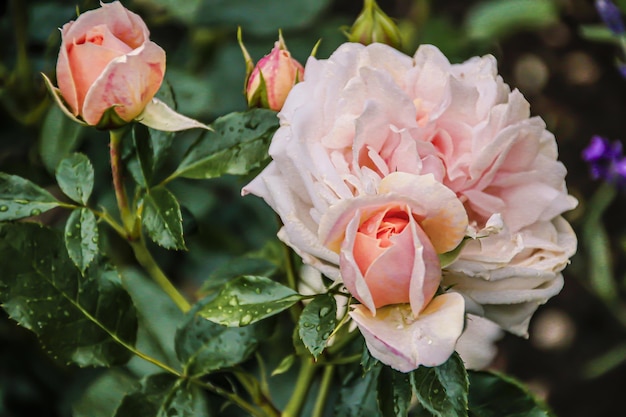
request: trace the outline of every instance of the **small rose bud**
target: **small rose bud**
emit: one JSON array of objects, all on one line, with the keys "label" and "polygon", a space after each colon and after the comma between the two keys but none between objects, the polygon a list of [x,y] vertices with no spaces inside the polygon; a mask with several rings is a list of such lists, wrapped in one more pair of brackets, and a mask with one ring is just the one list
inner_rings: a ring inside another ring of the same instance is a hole
[{"label": "small rose bud", "polygon": [[374,43],[383,43],[393,47],[399,49],[401,45],[401,37],[399,29],[392,19],[379,7],[375,0],[365,0],[363,9],[355,21],[349,32],[346,34],[350,42],[355,42],[367,45]]},{"label": "small rose bud", "polygon": [[[268,108],[277,111],[281,109],[291,88],[298,82],[303,80],[304,74],[304,69],[302,65],[292,57],[286,46],[281,34],[279,32],[279,39],[275,44],[271,52],[260,60],[248,75],[245,92],[249,107],[257,107]],[[244,51],[247,65],[249,60]],[[245,49],[242,44],[242,50],[245,51]]]}]

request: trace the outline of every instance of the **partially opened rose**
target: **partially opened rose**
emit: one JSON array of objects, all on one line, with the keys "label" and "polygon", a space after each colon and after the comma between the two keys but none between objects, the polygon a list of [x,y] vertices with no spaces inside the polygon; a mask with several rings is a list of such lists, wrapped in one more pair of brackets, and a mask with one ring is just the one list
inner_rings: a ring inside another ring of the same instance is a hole
[{"label": "partially opened rose", "polygon": [[139,16],[124,8],[120,2],[116,1],[111,3],[102,3],[100,8],[82,13],[76,20],[65,24],[61,30],[62,42],[57,63],[57,79],[60,92],[73,115],[82,118],[88,125],[98,125],[106,111],[112,108],[121,121],[128,122],[139,116],[158,90],[163,80],[165,69],[165,51],[150,40],[148,28]]},{"label": "partially opened rose", "polygon": [[340,273],[346,287],[362,304],[350,313],[365,337],[368,347],[375,357],[396,369],[407,372],[421,365],[434,366],[442,363],[454,352],[456,341],[463,331],[464,305],[462,297],[457,294],[446,294],[435,297],[441,281],[441,267],[438,255],[455,249],[464,238],[467,227],[467,216],[464,208],[453,192],[429,175],[421,176],[404,173],[391,173],[380,181],[376,195],[363,195],[342,200],[330,206],[320,221],[319,238],[324,245],[340,255]]}]

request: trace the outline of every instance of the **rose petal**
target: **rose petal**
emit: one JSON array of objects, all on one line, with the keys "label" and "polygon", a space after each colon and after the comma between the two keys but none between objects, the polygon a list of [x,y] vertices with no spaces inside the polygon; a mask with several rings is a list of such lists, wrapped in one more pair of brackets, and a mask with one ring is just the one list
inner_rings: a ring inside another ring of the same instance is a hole
[{"label": "rose petal", "polygon": [[365,339],[368,348],[373,357],[401,372],[410,372],[421,365],[428,366],[436,366],[445,362],[454,351],[457,340],[463,331],[464,317],[464,304],[463,299],[460,295],[451,293],[435,297],[416,319],[413,315],[410,305],[396,305],[380,308],[374,317],[365,306],[357,306],[350,314],[357,324]]},{"label": "rose petal", "polygon": [[468,223],[467,214],[463,206],[452,191],[435,180],[433,175],[422,175],[418,176],[406,173],[394,172],[383,178],[379,186],[379,194],[396,193],[411,198],[411,208],[413,213],[421,217],[419,223],[428,236],[437,253],[444,253],[456,248],[465,235]]},{"label": "rose petal", "polygon": [[125,121],[131,121],[139,115],[158,90],[161,84],[165,70],[165,51],[154,43],[149,41],[129,54],[120,57],[112,61],[94,83],[87,94],[83,109],[83,117],[88,124],[97,124],[105,111],[109,108],[114,107],[117,114]]},{"label": "rose petal", "polygon": [[101,3],[101,8],[91,10],[81,13],[77,20],[70,25],[63,26],[62,35],[65,42],[72,43],[83,35],[92,28],[99,25],[104,25],[108,27],[113,34],[127,44],[133,49],[137,48],[145,42],[149,37],[149,31],[144,21],[136,14],[128,10],[118,1],[108,3]]},{"label": "rose petal", "polygon": [[482,317],[471,314],[468,314],[464,330],[457,342],[456,346],[456,350],[465,364],[466,368],[477,370],[487,367],[493,360],[497,352],[497,348],[494,343],[503,336],[503,332],[498,325]]}]

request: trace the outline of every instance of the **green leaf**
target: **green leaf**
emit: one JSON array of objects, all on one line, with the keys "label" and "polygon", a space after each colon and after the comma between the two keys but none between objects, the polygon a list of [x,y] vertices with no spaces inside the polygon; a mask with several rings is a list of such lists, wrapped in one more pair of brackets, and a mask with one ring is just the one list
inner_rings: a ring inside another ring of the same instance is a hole
[{"label": "green leaf", "polygon": [[469,11],[466,22],[468,36],[472,39],[485,40],[492,40],[500,38],[520,30],[541,28],[559,21],[558,11],[554,2],[549,0],[492,0],[485,2],[480,2]]},{"label": "green leaf", "polygon": [[44,120],[40,133],[38,145],[39,154],[44,165],[49,173],[54,173],[60,161],[71,154],[79,145],[83,127],[67,117],[59,107],[52,105],[50,108]]},{"label": "green leaf", "polygon": [[421,366],[411,373],[411,377],[417,397],[423,407],[437,417],[468,417],[468,403],[467,396],[469,383],[466,370],[462,361],[458,354],[454,353],[445,363],[436,367],[429,367]]},{"label": "green leaf", "polygon": [[226,327],[207,320],[197,315],[198,306],[190,312],[186,321],[176,333],[175,345],[178,358],[184,366],[184,374],[192,377],[205,375],[213,371],[237,365],[247,359],[255,350],[259,341],[256,326],[234,327]]},{"label": "green leaf", "polygon": [[410,374],[396,371],[386,366],[382,366],[378,380],[378,384],[377,395],[379,407],[381,412],[384,417],[407,417],[412,396],[412,390],[410,378]]},{"label": "green leaf", "polygon": [[60,233],[33,223],[0,224],[0,271],[0,302],[11,318],[23,326],[37,334],[46,351],[59,360],[68,363],[72,362],[80,366],[112,366],[126,363],[132,355],[128,347],[134,346],[137,330],[137,318],[130,298],[122,287],[116,270],[103,262],[96,263],[87,269],[84,276],[76,269],[63,246],[63,238]]},{"label": "green leaf", "polygon": [[88,157],[81,153],[75,153],[61,160],[56,171],[56,178],[61,189],[64,193],[74,201],[86,205],[89,198],[92,192],[94,184],[94,169]]},{"label": "green leaf", "polygon": [[121,402],[123,398],[128,392],[136,390],[139,386],[139,381],[133,377],[129,376],[128,372],[119,368],[113,368],[105,372],[94,381],[92,381],[78,400],[72,403],[72,417],[111,417]]},{"label": "green leaf", "polygon": [[170,249],[184,250],[186,248],[183,235],[182,216],[179,204],[175,196],[164,187],[157,187],[148,191],[144,199],[145,204],[142,222],[150,238],[156,243],[165,248]]},{"label": "green leaf", "polygon": [[254,109],[243,113],[232,113],[216,120],[213,125],[214,132],[207,132],[198,139],[192,146],[176,171],[170,178],[181,177],[199,179],[215,178],[226,174],[243,175],[258,167],[269,158],[267,151],[273,134],[278,127],[279,122],[274,111],[262,109]]},{"label": "green leaf", "polygon": [[198,314],[209,320],[223,325],[235,327],[248,325],[278,313],[290,307],[303,298],[300,294],[268,278],[257,276],[243,276],[226,283],[218,295],[199,310]]},{"label": "green leaf", "polygon": [[472,416],[483,417],[555,417],[547,406],[533,396],[521,383],[510,377],[497,373],[480,371],[469,371],[469,379],[471,388],[469,394],[469,408]]},{"label": "green leaf", "polygon": [[290,354],[283,358],[277,367],[271,372],[271,376],[281,375],[289,370],[295,362],[296,356],[295,354]]},{"label": "green leaf", "polygon": [[208,406],[203,394],[198,387],[189,382],[170,374],[161,373],[149,376],[143,380],[141,388],[125,397],[115,413],[114,417],[127,417],[131,416],[144,417],[164,417],[168,416],[185,417],[209,417]]},{"label": "green leaf", "polygon": [[304,344],[316,359],[324,349],[329,338],[337,323],[336,314],[337,309],[336,302],[333,296],[328,294],[322,294],[315,297],[303,310],[299,320],[299,335]]},{"label": "green leaf", "polygon": [[26,217],[35,216],[58,206],[59,202],[48,192],[35,184],[21,177],[0,172],[0,221],[15,220]]},{"label": "green leaf", "polygon": [[88,208],[82,208],[73,211],[67,221],[65,229],[65,245],[71,259],[76,266],[83,273],[95,258],[98,252],[98,230],[96,217]]},{"label": "green leaf", "polygon": [[339,391],[339,397],[337,401],[334,416],[337,417],[372,417],[381,416],[376,401],[376,393],[378,377],[382,366],[377,366],[363,375],[360,369],[354,371],[341,381],[341,387]]}]

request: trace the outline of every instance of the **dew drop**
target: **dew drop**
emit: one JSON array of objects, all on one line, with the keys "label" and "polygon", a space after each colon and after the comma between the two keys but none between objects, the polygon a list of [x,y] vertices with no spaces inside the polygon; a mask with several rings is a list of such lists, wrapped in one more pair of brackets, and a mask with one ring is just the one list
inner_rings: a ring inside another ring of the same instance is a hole
[{"label": "dew drop", "polygon": [[252,320],[252,316],[250,314],[246,314],[241,318],[239,323],[241,326],[245,326],[249,324]]},{"label": "dew drop", "polygon": [[37,216],[41,214],[41,210],[36,208],[34,209],[32,209],[30,213],[31,216]]},{"label": "dew drop", "polygon": [[92,236],[92,242],[94,243],[98,243],[98,238],[94,236],[93,238]]},{"label": "dew drop", "polygon": [[256,294],[261,294],[261,290],[260,288],[256,288],[255,291]]},{"label": "dew drop", "polygon": [[316,329],[318,332],[321,331],[321,326],[319,325],[315,327],[317,328]]},{"label": "dew drop", "polygon": [[324,317],[327,316],[331,309],[328,307],[325,306],[320,309],[319,314],[320,317]]},{"label": "dew drop", "polygon": [[29,200],[23,199],[14,199],[15,203],[25,205],[29,203]]},{"label": "dew drop", "polygon": [[232,306],[237,306],[239,305],[239,301],[237,297],[232,297],[228,302],[229,305]]},{"label": "dew drop", "polygon": [[327,332],[322,335],[323,339],[328,339],[330,336],[330,332]]},{"label": "dew drop", "polygon": [[435,389],[437,388],[433,389],[433,393],[436,394],[440,393],[439,392],[439,389]]},{"label": "dew drop", "polygon": [[0,208],[0,212],[4,212],[8,211],[8,206],[5,205],[1,205]]},{"label": "dew drop", "polygon": [[272,308],[267,308],[266,311],[266,313],[271,313],[272,312]]}]

